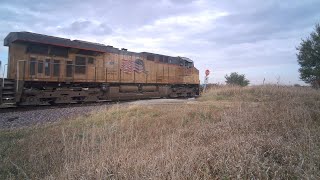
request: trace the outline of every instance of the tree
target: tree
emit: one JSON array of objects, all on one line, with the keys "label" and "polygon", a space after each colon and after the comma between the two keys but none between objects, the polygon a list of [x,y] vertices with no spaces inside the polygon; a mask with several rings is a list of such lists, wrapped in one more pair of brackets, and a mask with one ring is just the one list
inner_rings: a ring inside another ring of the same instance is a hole
[{"label": "tree", "polygon": [[244,74],[238,74],[237,72],[233,72],[229,75],[225,75],[226,81],[225,81],[228,85],[232,85],[247,86],[249,84],[249,80],[246,79]]},{"label": "tree", "polygon": [[304,40],[303,38],[302,41],[299,47],[297,47],[298,52],[297,57],[299,65],[301,66],[299,70],[300,74],[300,79],[306,82],[306,83],[310,83],[313,87],[319,88],[320,84],[320,26],[318,23],[315,27],[315,31],[310,34],[310,37],[308,37]]}]

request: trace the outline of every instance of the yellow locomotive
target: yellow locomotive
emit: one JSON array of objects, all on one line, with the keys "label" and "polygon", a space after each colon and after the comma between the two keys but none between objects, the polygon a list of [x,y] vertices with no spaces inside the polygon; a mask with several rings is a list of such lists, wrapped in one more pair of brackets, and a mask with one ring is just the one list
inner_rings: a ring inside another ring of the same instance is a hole
[{"label": "yellow locomotive", "polygon": [[41,105],[65,103],[94,102],[98,101],[155,98],[167,97],[171,98],[178,97],[191,97],[196,96],[199,92],[199,72],[194,66],[193,61],[188,58],[182,57],[175,57],[145,52],[138,53],[101,44],[77,40],[73,40],[27,32],[10,32],[4,40],[4,45],[9,47],[7,78],[1,78],[0,99],[0,105]]}]

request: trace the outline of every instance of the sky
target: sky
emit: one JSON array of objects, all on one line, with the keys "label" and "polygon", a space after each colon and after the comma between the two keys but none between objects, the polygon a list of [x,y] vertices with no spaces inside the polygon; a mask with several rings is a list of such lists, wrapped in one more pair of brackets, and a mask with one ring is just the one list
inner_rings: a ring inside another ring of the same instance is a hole
[{"label": "sky", "polygon": [[[301,39],[306,39],[314,29],[316,23],[320,23],[320,0],[241,0],[137,0],[98,0],[82,1],[60,0],[0,0],[0,43],[3,44],[3,40],[9,32],[26,31],[68,38],[77,39],[101,43],[119,48],[126,48],[130,51],[141,52],[150,52],[174,56],[182,56],[191,58],[200,72],[200,81],[204,79],[204,71],[208,68],[211,72],[209,79],[209,83],[224,83],[226,74],[233,72],[245,74],[252,84],[262,84],[263,80],[267,83],[296,84],[304,84],[299,78],[298,65],[296,55]],[[8,57],[8,48],[0,45],[0,59],[5,63]]]}]

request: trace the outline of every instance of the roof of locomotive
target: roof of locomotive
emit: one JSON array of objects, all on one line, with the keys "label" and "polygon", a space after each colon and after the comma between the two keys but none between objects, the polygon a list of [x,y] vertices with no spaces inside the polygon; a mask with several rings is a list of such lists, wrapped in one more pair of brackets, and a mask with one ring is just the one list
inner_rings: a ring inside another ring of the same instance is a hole
[{"label": "roof of locomotive", "polygon": [[89,50],[99,52],[108,52],[118,50],[120,49],[115,48],[111,47],[113,46],[107,46],[103,44],[84,41],[78,40],[74,40],[63,38],[51,36],[40,34],[28,32],[10,32],[4,40],[4,46],[8,46],[10,43],[19,41],[30,42],[45,44],[59,46],[67,47],[72,48]]},{"label": "roof of locomotive", "polygon": [[[9,46],[10,43],[21,41],[24,42],[30,42],[44,44],[72,48],[81,49],[98,52],[107,52],[118,53],[135,54],[160,55],[160,54],[151,53],[147,52],[143,52],[139,53],[127,51],[126,49],[121,49],[121,50],[112,46],[108,46],[103,44],[90,42],[79,40],[74,40],[46,35],[22,31],[24,32],[10,32],[4,40],[4,46]],[[187,61],[192,62],[192,60],[188,58],[178,57],[173,57],[169,56],[167,57],[176,58],[180,58]],[[165,56],[167,55],[162,55]]]}]

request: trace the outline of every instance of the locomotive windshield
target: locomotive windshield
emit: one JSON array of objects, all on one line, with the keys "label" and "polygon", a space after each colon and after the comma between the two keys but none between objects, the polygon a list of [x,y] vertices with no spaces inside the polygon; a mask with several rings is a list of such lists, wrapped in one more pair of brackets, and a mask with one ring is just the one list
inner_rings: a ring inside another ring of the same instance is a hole
[{"label": "locomotive windshield", "polygon": [[193,67],[194,65],[193,66],[193,61],[190,59],[185,57],[181,57],[184,61],[184,65],[189,68]]},{"label": "locomotive windshield", "polygon": [[193,67],[193,62],[186,62],[186,66],[189,68]]}]

